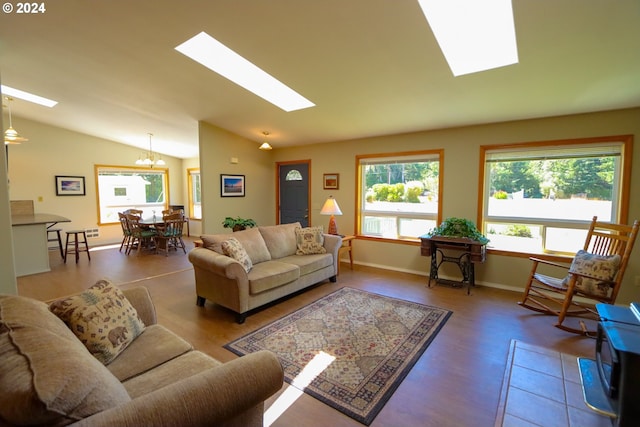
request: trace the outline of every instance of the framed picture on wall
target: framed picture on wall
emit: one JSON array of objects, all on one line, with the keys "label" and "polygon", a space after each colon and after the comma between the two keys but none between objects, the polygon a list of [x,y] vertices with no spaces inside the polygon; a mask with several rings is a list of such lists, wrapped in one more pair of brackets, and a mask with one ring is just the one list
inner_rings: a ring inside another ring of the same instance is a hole
[{"label": "framed picture on wall", "polygon": [[55,176],[56,190],[56,196],[85,196],[85,177],[81,176]]},{"label": "framed picture on wall", "polygon": [[337,173],[332,173],[328,174],[324,174],[323,177],[323,188],[326,189],[339,189],[339,174]]},{"label": "framed picture on wall", "polygon": [[245,175],[233,175],[221,174],[221,197],[245,197]]}]

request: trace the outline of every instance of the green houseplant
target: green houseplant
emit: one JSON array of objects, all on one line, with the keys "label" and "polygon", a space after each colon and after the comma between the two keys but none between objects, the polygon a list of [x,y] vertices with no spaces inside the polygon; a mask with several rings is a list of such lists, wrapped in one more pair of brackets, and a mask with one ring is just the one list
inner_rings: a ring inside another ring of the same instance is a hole
[{"label": "green houseplant", "polygon": [[462,218],[451,217],[446,219],[437,227],[431,230],[427,234],[428,237],[439,236],[459,238],[468,238],[485,244],[489,242],[489,241],[476,227],[472,221]]},{"label": "green houseplant", "polygon": [[226,217],[222,224],[224,228],[231,228],[234,232],[257,226],[257,223],[252,219],[244,219],[240,217],[233,218],[231,217]]}]

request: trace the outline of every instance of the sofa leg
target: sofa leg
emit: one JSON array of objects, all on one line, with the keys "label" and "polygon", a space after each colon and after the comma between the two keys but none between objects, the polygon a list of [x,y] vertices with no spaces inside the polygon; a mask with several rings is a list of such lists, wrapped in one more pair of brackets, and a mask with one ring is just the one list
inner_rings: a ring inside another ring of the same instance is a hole
[{"label": "sofa leg", "polygon": [[199,296],[197,296],[197,298],[196,305],[200,307],[204,307],[206,299],[206,298]]},{"label": "sofa leg", "polygon": [[247,317],[247,313],[246,312],[244,313],[238,313],[236,316],[236,320],[238,324],[243,324],[245,321]]},{"label": "sofa leg", "polygon": [[329,278],[330,282],[335,283],[337,282],[337,276],[333,275],[335,276],[333,276]]}]

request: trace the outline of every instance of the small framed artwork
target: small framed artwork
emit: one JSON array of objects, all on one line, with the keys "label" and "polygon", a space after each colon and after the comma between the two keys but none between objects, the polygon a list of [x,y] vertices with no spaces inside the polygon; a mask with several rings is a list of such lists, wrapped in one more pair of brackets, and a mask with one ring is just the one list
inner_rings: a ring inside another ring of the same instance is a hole
[{"label": "small framed artwork", "polygon": [[324,174],[323,177],[323,188],[326,189],[339,189],[339,174],[335,173],[332,173],[328,174]]},{"label": "small framed artwork", "polygon": [[85,196],[85,177],[81,176],[55,176],[56,188],[56,196]]},{"label": "small framed artwork", "polygon": [[245,197],[245,175],[232,175],[220,174],[221,186],[221,197]]}]

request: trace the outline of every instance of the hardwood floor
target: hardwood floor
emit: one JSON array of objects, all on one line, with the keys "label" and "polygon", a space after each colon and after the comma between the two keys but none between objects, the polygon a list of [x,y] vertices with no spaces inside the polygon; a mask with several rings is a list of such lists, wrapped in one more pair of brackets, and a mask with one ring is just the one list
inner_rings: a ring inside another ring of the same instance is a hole
[{"label": "hardwood floor", "polygon": [[[48,300],[83,290],[105,276],[124,288],[142,285],[148,287],[156,305],[159,322],[191,342],[196,348],[222,361],[233,360],[236,356],[221,346],[244,335],[343,286],[351,287],[452,310],[453,314],[371,425],[379,426],[494,426],[511,339],[574,355],[591,356],[594,350],[594,340],[576,336],[553,327],[554,318],[537,314],[518,306],[519,293],[477,286],[468,297],[465,289],[436,286],[428,289],[425,277],[409,274],[356,266],[352,271],[346,263],[342,265],[337,283],[324,282],[302,293],[251,315],[244,324],[238,326],[232,313],[209,302],[202,308],[196,306],[193,271],[185,254],[172,252],[166,257],[162,254],[125,255],[116,248],[92,248],[90,263],[84,255],[76,265],[72,260],[63,264],[58,251],[50,251],[51,272],[17,278],[19,294],[42,300]],[[303,393],[272,425],[277,426],[361,426],[357,422]],[[187,250],[193,248],[193,239],[186,239]],[[275,396],[266,403],[268,407],[279,396]],[[523,282],[528,272],[522,271]]]}]

